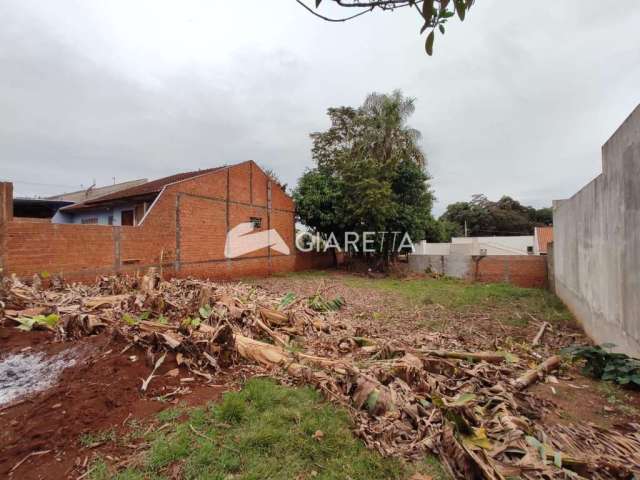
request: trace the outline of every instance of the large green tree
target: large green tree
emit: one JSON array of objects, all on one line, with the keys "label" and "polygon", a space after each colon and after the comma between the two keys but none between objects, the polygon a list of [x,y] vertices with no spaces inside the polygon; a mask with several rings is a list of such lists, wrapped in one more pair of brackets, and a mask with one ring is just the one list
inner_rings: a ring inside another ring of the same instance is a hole
[{"label": "large green tree", "polygon": [[473,195],[471,202],[458,202],[448,205],[444,214],[440,217],[440,221],[445,221],[457,225],[459,234],[463,232],[466,223],[467,232],[468,236],[498,236],[531,235],[535,226],[548,225],[552,223],[552,213],[550,208],[536,209],[532,207],[523,205],[509,196],[504,196],[495,202],[489,200],[483,195]]},{"label": "large green tree", "polygon": [[310,134],[313,142],[312,154],[316,167],[305,172],[294,191],[299,220],[326,239],[333,234],[343,248],[344,232],[381,232],[371,240],[379,257],[387,259],[395,254],[391,231],[396,233],[396,248],[405,232],[414,241],[423,240],[432,220],[431,211],[433,196],[428,185],[429,177],[425,170],[426,159],[419,146],[420,133],[406,124],[415,107],[414,99],[405,97],[399,90],[388,94],[371,93],[360,108],[345,107],[331,108],[327,111],[332,125],[328,130]]},{"label": "large green tree", "polygon": [[437,243],[442,242],[449,243],[453,237],[462,236],[464,230],[456,223],[441,219],[433,219],[428,223],[425,236],[426,242]]}]

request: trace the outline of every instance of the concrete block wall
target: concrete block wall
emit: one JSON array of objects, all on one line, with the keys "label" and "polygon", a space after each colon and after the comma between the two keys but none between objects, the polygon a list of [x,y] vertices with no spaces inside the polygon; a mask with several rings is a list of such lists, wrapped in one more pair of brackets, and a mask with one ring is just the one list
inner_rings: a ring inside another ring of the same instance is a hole
[{"label": "concrete block wall", "polygon": [[[99,275],[120,272],[144,271],[150,266],[161,266],[167,276],[195,276],[224,279],[267,275],[271,273],[332,266],[331,254],[300,255],[294,244],[294,203],[278,185],[270,181],[257,165],[250,161],[169,185],[160,194],[138,227],[122,226],[55,224],[27,220],[15,221],[12,217],[12,199],[11,184],[0,184],[0,240],[3,275],[15,274],[25,278],[37,273],[59,274],[69,281],[92,281]],[[261,230],[275,228],[290,248],[290,256],[267,248],[233,259],[224,258],[224,247],[227,231],[239,223],[249,221],[250,217],[262,217]]]},{"label": "concrete block wall", "polygon": [[636,356],[640,356],[640,106],[638,106],[604,145],[602,149],[603,173],[569,199],[554,202],[554,276],[556,293],[572,311],[589,336],[598,343],[610,342],[617,345],[618,350]]}]

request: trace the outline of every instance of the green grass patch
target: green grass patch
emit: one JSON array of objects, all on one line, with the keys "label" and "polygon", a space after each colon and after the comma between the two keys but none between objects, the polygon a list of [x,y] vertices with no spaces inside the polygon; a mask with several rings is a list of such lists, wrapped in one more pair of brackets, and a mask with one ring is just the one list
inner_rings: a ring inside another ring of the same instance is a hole
[{"label": "green grass patch", "polygon": [[90,447],[99,444],[112,442],[116,442],[117,438],[117,435],[114,429],[111,429],[98,432],[94,432],[81,435],[79,439],[81,446],[86,447]]},{"label": "green grass patch", "polygon": [[609,404],[616,407],[623,413],[630,416],[636,416],[640,415],[640,411],[632,405],[626,397],[627,393],[619,386],[611,382],[605,382],[607,381],[598,384],[598,388]]},{"label": "green grass patch", "polygon": [[162,411],[156,416],[159,421],[163,423],[167,423],[175,421],[179,418],[185,413],[185,409],[181,407],[173,407]]},{"label": "green grass patch", "polygon": [[269,479],[340,479],[365,480],[376,478],[407,480],[416,471],[432,475],[435,480],[447,478],[436,459],[430,458],[414,466],[397,459],[384,458],[375,452],[369,450],[351,434],[351,420],[345,411],[323,401],[315,390],[308,388],[290,388],[281,386],[268,379],[251,379],[240,392],[225,393],[222,402],[181,412],[188,417],[155,434],[141,467],[128,469],[114,477],[104,463],[99,461],[90,477],[94,480],[148,478],[166,478],[179,467],[181,478],[190,479],[248,480]]},{"label": "green grass patch", "polygon": [[381,279],[372,279],[352,276],[343,278],[346,285],[358,288],[372,288],[394,293],[403,297],[416,306],[427,307],[434,304],[438,304],[455,311],[464,311],[472,308],[477,311],[500,309],[506,310],[497,316],[514,325],[526,325],[530,319],[529,313],[538,319],[556,323],[569,322],[573,320],[571,314],[557,297],[546,290],[533,288],[523,288],[508,284],[494,283],[470,283],[451,278],[407,280],[389,278]]}]

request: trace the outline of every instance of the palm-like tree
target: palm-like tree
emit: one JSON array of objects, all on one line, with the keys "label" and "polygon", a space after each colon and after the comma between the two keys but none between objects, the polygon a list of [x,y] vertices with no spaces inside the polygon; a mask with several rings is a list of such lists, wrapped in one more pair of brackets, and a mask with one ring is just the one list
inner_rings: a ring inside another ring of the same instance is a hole
[{"label": "palm-like tree", "polygon": [[395,90],[390,94],[370,93],[360,108],[360,112],[364,117],[368,127],[360,145],[361,152],[366,157],[372,157],[382,164],[390,167],[401,160],[410,159],[423,168],[426,163],[426,158],[419,145],[421,134],[418,130],[407,125],[407,120],[415,112],[415,98],[405,97],[400,90]]}]

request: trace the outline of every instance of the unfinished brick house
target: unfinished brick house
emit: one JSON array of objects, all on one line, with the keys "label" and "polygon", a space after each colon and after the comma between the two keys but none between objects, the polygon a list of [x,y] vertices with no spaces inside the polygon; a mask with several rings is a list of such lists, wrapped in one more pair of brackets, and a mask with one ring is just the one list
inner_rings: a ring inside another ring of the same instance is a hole
[{"label": "unfinished brick house", "polygon": [[[196,276],[221,279],[227,279],[328,266],[332,260],[329,255],[303,254],[295,249],[295,224],[293,200],[251,160],[239,164],[166,177],[62,209],[57,220],[14,218],[12,212],[12,183],[0,183],[0,267],[3,275],[15,274],[23,279],[37,274],[60,275],[70,281],[91,281],[101,274],[143,271],[152,266],[161,268],[166,276]],[[268,246],[233,259],[224,255],[227,232],[238,224],[252,221],[255,231],[276,231],[290,249],[288,255]],[[82,218],[92,218],[89,222],[82,222]],[[106,215],[107,222],[99,221]]]}]

